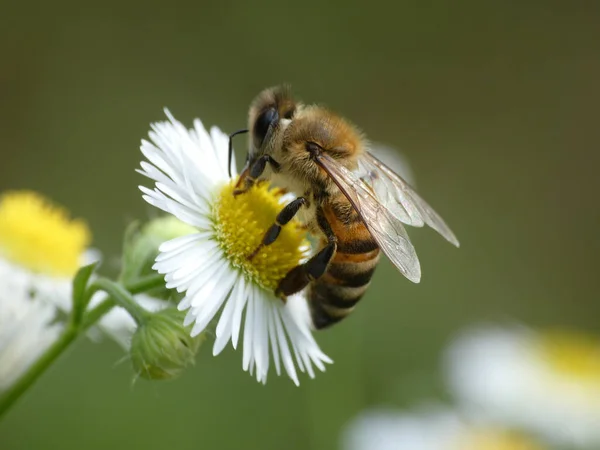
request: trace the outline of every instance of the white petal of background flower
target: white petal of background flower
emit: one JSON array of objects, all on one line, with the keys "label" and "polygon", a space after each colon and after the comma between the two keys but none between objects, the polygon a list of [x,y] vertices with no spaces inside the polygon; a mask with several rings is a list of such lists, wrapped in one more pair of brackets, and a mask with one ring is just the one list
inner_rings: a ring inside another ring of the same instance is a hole
[{"label": "white petal of background flower", "polygon": [[451,443],[459,441],[461,435],[467,428],[453,411],[437,407],[423,407],[416,411],[404,412],[399,410],[380,408],[363,411],[344,428],[341,438],[341,450],[456,450]]},{"label": "white petal of background flower", "polygon": [[450,388],[464,408],[473,417],[485,417],[517,427],[524,427],[560,445],[575,446],[583,448],[600,448],[600,386],[592,388],[582,383],[569,382],[554,374],[543,361],[542,355],[536,354],[532,343],[536,333],[528,329],[515,327],[483,327],[466,330],[448,348],[445,360],[445,373]]},{"label": "white petal of background flower", "polygon": [[[154,269],[165,276],[166,285],[186,294],[177,308],[188,311],[184,324],[193,324],[192,336],[204,331],[214,318],[217,322],[213,355],[219,354],[230,340],[235,349],[241,336],[243,343],[242,368],[254,374],[259,382],[266,382],[272,354],[276,372],[280,374],[282,362],[288,376],[299,385],[296,367],[314,377],[313,364],[321,370],[325,369],[324,362],[332,362],[319,348],[311,333],[311,327],[305,298],[301,295],[291,297],[285,305],[271,293],[246,280],[241,270],[232,266],[223,250],[215,240],[212,208],[222,188],[230,181],[227,168],[228,148],[228,136],[214,126],[208,134],[199,120],[194,121],[194,129],[187,130],[166,111],[169,121],[154,124],[149,135],[152,142],[142,141],[141,151],[149,162],[142,162],[140,173],[155,181],[154,190],[140,186],[146,201],[198,229],[198,233],[174,239],[161,245]],[[232,174],[236,174],[234,160]]]},{"label": "white petal of background flower", "polygon": [[54,306],[40,299],[35,290],[36,286],[35,277],[25,270],[0,258],[0,391],[5,390],[55,341],[62,329],[61,325],[53,323],[56,313]]}]

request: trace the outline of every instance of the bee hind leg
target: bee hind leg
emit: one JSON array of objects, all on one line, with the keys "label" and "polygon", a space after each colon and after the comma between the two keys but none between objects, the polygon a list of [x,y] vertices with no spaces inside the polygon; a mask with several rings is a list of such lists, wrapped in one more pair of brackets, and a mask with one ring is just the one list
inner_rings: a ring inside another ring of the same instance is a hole
[{"label": "bee hind leg", "polygon": [[307,205],[307,199],[303,197],[299,197],[288,204],[281,210],[277,216],[274,224],[266,232],[261,243],[257,247],[247,258],[250,260],[254,258],[263,247],[272,244],[276,240],[280,233],[282,227],[292,220],[293,217],[297,214],[301,207]]},{"label": "bee hind leg", "polygon": [[288,296],[298,292],[305,288],[311,282],[321,277],[325,272],[330,262],[334,255],[337,248],[337,242],[333,239],[329,244],[322,249],[305,263],[297,266],[289,271],[285,277],[280,282],[274,294],[284,299]]},{"label": "bee hind leg", "polygon": [[280,282],[275,292],[275,294],[285,300],[286,297],[302,290],[311,282],[319,278],[325,273],[330,262],[336,253],[337,247],[337,239],[321,207],[319,205],[316,216],[319,227],[327,239],[327,245],[322,248],[318,253],[310,258],[307,262],[292,269],[287,274]]}]

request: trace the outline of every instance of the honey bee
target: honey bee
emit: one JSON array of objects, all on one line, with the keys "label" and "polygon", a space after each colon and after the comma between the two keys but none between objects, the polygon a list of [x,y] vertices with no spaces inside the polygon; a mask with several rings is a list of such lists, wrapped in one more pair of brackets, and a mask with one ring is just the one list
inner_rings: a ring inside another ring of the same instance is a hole
[{"label": "honey bee", "polygon": [[259,180],[268,180],[300,196],[285,206],[277,216],[274,224],[267,230],[259,247],[248,257],[253,258],[261,248],[275,241],[282,227],[301,211],[308,231],[320,241],[316,253],[306,262],[290,270],[274,292],[283,299],[306,288],[313,325],[318,329],[328,327],[346,317],[365,293],[380,257],[380,249],[405,277],[417,284],[421,279],[420,264],[403,224],[419,227],[427,224],[458,248],[459,242],[442,218],[399,176],[368,151],[369,145],[361,132],[345,119],[320,106],[303,104],[294,100],[287,86],[265,89],[253,100],[249,112],[249,149],[247,160],[233,195],[241,195]]}]

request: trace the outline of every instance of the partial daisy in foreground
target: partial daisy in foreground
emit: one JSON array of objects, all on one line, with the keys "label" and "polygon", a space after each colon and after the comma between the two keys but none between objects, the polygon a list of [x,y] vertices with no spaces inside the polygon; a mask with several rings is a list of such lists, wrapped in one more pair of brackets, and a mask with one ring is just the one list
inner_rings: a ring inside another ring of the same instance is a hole
[{"label": "partial daisy in foreground", "polygon": [[62,296],[69,303],[71,278],[79,267],[79,263],[90,240],[90,233],[85,223],[70,220],[64,211],[54,206],[36,193],[28,191],[11,191],[0,196],[0,390],[6,389],[53,343],[64,327],[58,316],[59,312],[54,300]]},{"label": "partial daisy in foreground", "polygon": [[490,418],[529,430],[556,444],[582,448],[600,448],[600,341],[595,337],[572,331],[555,331],[537,332],[523,328],[500,328],[483,327],[467,331],[456,339],[448,350],[446,357],[446,372],[449,384],[457,398],[473,416]]},{"label": "partial daisy in foreground", "polygon": [[[0,195],[0,390],[6,389],[54,342],[61,331],[71,307],[72,278],[80,266],[90,262],[88,248],[92,235],[84,222],[69,218],[68,213],[40,195],[30,191],[11,191]],[[126,347],[135,324],[130,315],[120,308],[115,308],[97,324],[99,329],[113,337]],[[103,294],[99,294],[94,298],[92,306],[102,299]],[[145,303],[155,305],[155,301],[142,299]]]},{"label": "partial daisy in foreground", "polygon": [[203,332],[213,320],[218,318],[213,354],[218,355],[230,340],[234,348],[243,340],[243,369],[255,373],[259,382],[266,382],[271,356],[278,375],[282,366],[295,384],[299,384],[296,367],[314,377],[313,365],[323,371],[331,360],[320,350],[311,333],[311,323],[306,301],[302,293],[289,297],[285,303],[273,295],[278,282],[294,267],[306,258],[309,247],[297,221],[285,225],[276,243],[262,249],[250,262],[247,257],[259,243],[287,199],[279,192],[262,184],[237,197],[232,196],[236,176],[235,161],[232,168],[233,178],[228,175],[228,137],[214,126],[208,133],[199,120],[195,120],[193,129],[188,130],[166,111],[169,121],[153,124],[149,135],[152,142],[142,141],[141,151],[148,160],[141,163],[141,173],[155,182],[155,189],[140,187],[146,201],[196,228],[196,233],[163,243],[154,268],[166,277],[167,287],[186,293],[178,308],[187,311],[185,325],[194,323],[192,336]]},{"label": "partial daisy in foreground", "polygon": [[408,412],[392,409],[375,409],[364,411],[346,426],[341,437],[341,450],[543,450],[547,448],[527,436],[490,425],[470,423],[461,418],[459,414],[449,409],[438,406],[430,406]]}]

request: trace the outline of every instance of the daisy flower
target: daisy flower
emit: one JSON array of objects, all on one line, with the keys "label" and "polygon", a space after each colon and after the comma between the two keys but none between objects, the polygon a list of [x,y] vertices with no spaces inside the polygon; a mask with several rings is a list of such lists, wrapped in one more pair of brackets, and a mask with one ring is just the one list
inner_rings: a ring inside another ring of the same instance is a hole
[{"label": "daisy flower", "polygon": [[342,434],[341,445],[342,450],[544,450],[546,447],[524,435],[494,426],[466,421],[455,411],[439,406],[431,405],[406,412],[392,409],[374,409],[363,411],[346,426]]},{"label": "daisy flower", "polygon": [[233,196],[236,175],[234,160],[232,169],[233,179],[228,176],[228,137],[215,126],[207,133],[200,120],[194,120],[194,128],[188,130],[167,111],[168,121],[153,124],[149,135],[151,142],[142,141],[141,150],[147,161],[142,161],[140,173],[154,181],[154,189],[140,187],[147,202],[196,228],[198,232],[163,243],[153,268],[165,276],[167,286],[185,294],[177,308],[187,313],[184,325],[193,324],[192,337],[203,332],[213,320],[217,320],[213,355],[219,354],[230,340],[234,348],[243,340],[243,369],[255,374],[259,382],[266,382],[271,356],[278,375],[282,366],[295,384],[299,384],[296,367],[314,377],[313,365],[323,371],[330,360],[320,349],[311,333],[311,322],[305,297],[301,294],[289,297],[285,303],[273,294],[278,282],[294,267],[306,258],[309,246],[296,220],[284,226],[278,239],[272,245],[265,247],[250,261],[246,258],[260,243],[265,232],[272,224],[286,199],[281,193],[262,183],[243,195]]},{"label": "daisy flower", "polygon": [[600,342],[597,338],[573,331],[552,331],[538,332],[523,328],[500,328],[482,327],[466,331],[451,344],[446,354],[446,372],[449,384],[457,398],[473,416],[483,416],[529,430],[556,444],[582,448],[600,448]]}]

